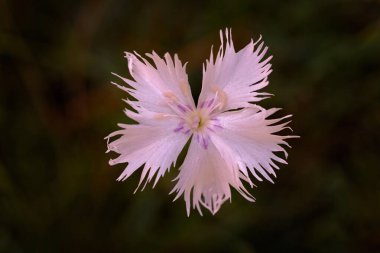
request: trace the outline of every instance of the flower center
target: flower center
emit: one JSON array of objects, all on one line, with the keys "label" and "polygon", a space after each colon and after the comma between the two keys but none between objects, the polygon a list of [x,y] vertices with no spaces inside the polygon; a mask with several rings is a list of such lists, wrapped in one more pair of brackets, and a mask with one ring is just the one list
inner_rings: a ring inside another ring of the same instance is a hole
[{"label": "flower center", "polygon": [[201,111],[203,110],[195,109],[189,113],[188,117],[185,118],[186,122],[191,130],[193,131],[191,132],[198,132],[203,130],[207,125],[209,121],[210,120],[208,115],[204,112]]},{"label": "flower center", "polygon": [[190,105],[181,103],[177,98],[172,92],[168,92],[164,94],[167,100],[166,101],[171,108],[177,115],[179,119],[179,123],[173,131],[176,132],[180,132],[184,134],[193,135],[198,142],[203,148],[207,149],[210,139],[210,134],[218,130],[223,129],[217,117],[221,111],[225,104],[225,100],[223,96],[222,97],[220,92],[216,92],[215,96],[207,99],[199,104],[196,108]]},{"label": "flower center", "polygon": [[183,111],[181,109],[181,114],[179,115],[181,120],[177,126],[174,130],[176,132],[181,132],[185,134],[192,134],[197,142],[205,149],[207,149],[209,144],[210,138],[210,134],[214,132],[223,128],[220,123],[216,116],[212,114],[212,110],[208,107],[194,108],[190,109],[189,107],[184,107],[180,106],[187,109]]}]

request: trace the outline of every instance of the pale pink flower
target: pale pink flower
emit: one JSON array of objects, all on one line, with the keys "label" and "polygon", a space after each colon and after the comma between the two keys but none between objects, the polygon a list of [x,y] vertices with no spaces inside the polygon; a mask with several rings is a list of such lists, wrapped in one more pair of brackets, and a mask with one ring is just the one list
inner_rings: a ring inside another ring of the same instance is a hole
[{"label": "pale pink flower", "polygon": [[106,137],[108,140],[116,135],[120,137],[108,143],[108,151],[113,151],[119,154],[118,158],[110,160],[110,164],[128,163],[118,180],[125,180],[137,170],[141,169],[141,177],[139,185],[143,182],[147,183],[154,179],[154,186],[158,181],[175,163],[178,156],[187,142],[191,139],[189,149],[176,180],[176,184],[172,191],[176,193],[176,199],[183,195],[186,203],[187,214],[191,213],[189,207],[196,208],[202,215],[201,206],[206,208],[214,215],[226,200],[231,199],[231,187],[237,190],[243,197],[252,202],[255,200],[245,187],[243,181],[254,187],[252,176],[261,182],[263,177],[273,183],[272,178],[276,176],[275,169],[280,169],[274,162],[287,163],[279,155],[279,151],[288,156],[282,145],[289,146],[285,140],[296,136],[284,136],[277,133],[287,128],[288,122],[280,123],[291,115],[275,119],[269,117],[280,109],[265,109],[253,103],[267,98],[270,94],[258,91],[268,85],[268,76],[271,72],[270,57],[264,58],[268,48],[262,43],[252,41],[244,48],[237,52],[235,51],[230,30],[225,30],[225,38],[220,31],[221,45],[215,59],[212,52],[203,69],[202,89],[197,106],[194,102],[189,85],[185,67],[175,54],[174,59],[167,53],[161,59],[155,52],[146,55],[153,61],[155,66],[137,53],[126,53],[129,71],[134,80],[119,76],[127,85],[127,87],[114,83],[118,87],[130,94],[135,100],[125,100],[131,108],[125,110],[126,115],[139,124],[118,124],[122,128]]}]

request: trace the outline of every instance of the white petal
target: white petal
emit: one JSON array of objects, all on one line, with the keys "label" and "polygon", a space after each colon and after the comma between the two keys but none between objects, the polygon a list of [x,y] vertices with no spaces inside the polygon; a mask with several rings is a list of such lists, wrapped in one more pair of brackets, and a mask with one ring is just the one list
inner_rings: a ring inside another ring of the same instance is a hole
[{"label": "white petal", "polygon": [[175,200],[184,195],[187,213],[189,216],[191,204],[194,209],[196,208],[202,215],[201,205],[208,209],[214,215],[226,200],[231,199],[231,193],[230,186],[234,187],[250,201],[254,201],[253,197],[246,192],[242,184],[240,179],[244,177],[239,171],[237,164],[233,164],[229,163],[228,153],[220,153],[212,143],[205,150],[197,141],[193,140],[190,145],[188,153],[183,164],[180,169],[180,173],[176,179],[177,183],[172,192],[177,192]]},{"label": "white petal", "polygon": [[189,138],[189,135],[175,132],[173,127],[175,126],[171,120],[167,120],[165,124],[155,126],[141,125],[126,125],[120,124],[124,129],[115,132],[108,136],[108,139],[118,135],[122,135],[119,138],[113,141],[108,144],[108,151],[113,151],[121,154],[115,159],[111,159],[110,164],[112,165],[120,163],[129,163],[118,179],[119,180],[125,180],[133,173],[144,164],[139,185],[143,182],[146,177],[146,182],[150,182],[155,175],[156,175],[154,186],[157,182],[172,165],[175,161]]},{"label": "white petal", "polygon": [[269,48],[263,46],[263,42],[256,46],[260,39],[256,42],[251,41],[246,47],[235,53],[231,31],[226,29],[225,34],[226,42],[224,47],[224,38],[221,30],[221,46],[214,62],[213,52],[211,51],[210,59],[206,63],[203,72],[202,91],[199,100],[201,102],[208,100],[216,95],[214,93],[223,93],[226,98],[224,111],[240,108],[248,107],[250,102],[257,102],[267,97],[268,93],[261,93],[257,91],[268,85],[268,76],[271,72],[271,64],[268,63],[272,57],[263,58]]},{"label": "white petal", "polygon": [[247,108],[242,110],[230,112],[222,113],[218,118],[223,129],[216,134],[211,136],[211,140],[218,149],[230,149],[230,153],[234,154],[233,158],[240,164],[240,169],[245,176],[247,168],[258,180],[262,180],[260,175],[272,182],[270,175],[276,176],[275,172],[273,168],[278,169],[278,166],[274,162],[286,163],[286,161],[278,156],[279,154],[273,152],[283,152],[287,157],[287,153],[281,145],[289,146],[285,139],[298,137],[296,136],[283,136],[275,133],[284,130],[289,122],[278,124],[282,120],[291,116],[290,115],[277,119],[269,119],[267,118],[280,109],[275,109],[265,110],[257,108]]},{"label": "white petal", "polygon": [[194,107],[194,102],[192,97],[185,66],[184,67],[176,54],[174,57],[174,61],[168,53],[165,54],[164,59],[161,58],[155,52],[146,55],[151,58],[155,65],[155,67],[144,58],[136,53],[126,53],[126,57],[128,60],[128,65],[131,76],[136,80],[134,81],[114,74],[123,80],[130,88],[125,87],[115,83],[113,83],[133,96],[138,101],[129,101],[134,105],[130,105],[139,113],[145,110],[161,113],[170,114],[174,113],[168,103],[175,101],[177,103],[187,106]]}]

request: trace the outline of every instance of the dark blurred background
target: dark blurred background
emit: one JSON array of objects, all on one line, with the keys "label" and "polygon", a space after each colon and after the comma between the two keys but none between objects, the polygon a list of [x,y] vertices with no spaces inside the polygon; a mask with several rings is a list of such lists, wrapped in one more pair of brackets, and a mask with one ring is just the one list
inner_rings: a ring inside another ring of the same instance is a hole
[{"label": "dark blurred background", "polygon": [[[177,1],[173,0],[153,1],[90,0],[74,1],[18,1],[2,0],[0,7],[0,252],[294,252],[380,252],[380,172],[379,168],[380,118],[380,2],[376,0],[287,1],[261,0]],[[260,105],[267,107],[282,107],[285,113],[294,114],[292,128],[302,139],[292,140],[288,166],[282,166],[275,184],[263,182],[251,191],[258,201],[253,205],[234,193],[232,204],[226,203],[215,217],[206,212],[203,218],[196,211],[187,219],[183,199],[173,202],[168,193],[174,185],[171,181],[177,173],[175,168],[152,190],[150,186],[143,192],[133,193],[139,178],[139,172],[123,183],[114,181],[125,166],[108,166],[108,159],[116,155],[105,154],[106,144],[104,137],[117,129],[116,123],[128,121],[123,113],[125,93],[108,83],[115,79],[110,72],[127,75],[127,64],[122,51],[178,53],[183,62],[189,61],[188,72],[194,95],[198,96],[201,79],[201,64],[209,55],[211,45],[219,46],[219,28],[232,27],[236,46],[240,48],[261,34],[274,57],[270,85],[264,90],[276,95]]]}]

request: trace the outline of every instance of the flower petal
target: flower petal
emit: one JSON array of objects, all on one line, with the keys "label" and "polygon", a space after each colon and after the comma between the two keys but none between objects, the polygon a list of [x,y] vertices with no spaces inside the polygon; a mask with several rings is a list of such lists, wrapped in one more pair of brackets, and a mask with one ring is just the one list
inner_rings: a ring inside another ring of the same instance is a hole
[{"label": "flower petal", "polygon": [[176,130],[181,121],[178,115],[178,107],[183,106],[194,108],[194,104],[185,70],[185,66],[183,66],[177,55],[172,59],[169,54],[165,54],[164,59],[160,58],[155,52],[146,55],[151,58],[155,65],[155,68],[147,60],[136,53],[126,53],[130,73],[135,81],[114,74],[122,79],[129,87],[122,86],[115,83],[114,84],[128,93],[137,100],[125,100],[131,108],[125,110],[126,115],[140,124],[136,125],[131,125],[119,124],[123,129],[113,133],[105,138],[109,139],[120,134],[122,136],[108,144],[108,151],[114,151],[120,154],[116,159],[110,160],[111,165],[122,163],[129,163],[118,179],[123,181],[144,164],[139,185],[146,179],[146,183],[150,181],[156,176],[154,186],[159,179],[173,164],[189,138],[191,134],[185,134]]},{"label": "flower petal", "polygon": [[158,181],[171,166],[175,162],[177,158],[190,136],[189,134],[177,133],[172,126],[175,126],[170,118],[165,124],[155,126],[143,125],[131,125],[119,124],[124,129],[114,132],[105,138],[109,139],[115,136],[121,135],[119,138],[113,141],[108,144],[108,151],[113,151],[121,154],[115,159],[111,159],[110,164],[112,165],[120,163],[128,163],[127,167],[119,177],[118,180],[125,180],[133,173],[144,164],[139,185],[143,182],[146,177],[146,182],[150,182],[155,175],[156,175],[154,186]]},{"label": "flower petal", "polygon": [[154,112],[169,114],[174,113],[170,104],[171,102],[175,101],[185,106],[194,107],[194,102],[192,97],[185,66],[182,64],[177,55],[174,56],[174,61],[168,53],[165,54],[164,59],[160,58],[154,51],[152,54],[145,54],[154,61],[155,67],[143,57],[136,53],[129,53],[127,52],[125,57],[128,59],[129,72],[135,81],[125,78],[113,73],[115,75],[122,79],[129,87],[126,87],[113,83],[120,88],[127,92],[138,101],[128,101],[129,104],[139,113],[146,110]]},{"label": "flower petal", "polygon": [[198,141],[192,140],[186,157],[180,169],[180,173],[176,179],[177,183],[172,192],[177,192],[175,200],[184,195],[186,206],[187,214],[190,215],[190,207],[192,202],[192,208],[197,209],[202,216],[201,205],[208,209],[214,215],[226,200],[231,199],[231,194],[230,185],[237,190],[250,201],[255,201],[244,188],[240,179],[244,177],[239,171],[237,167],[230,163],[225,158],[230,154],[226,153],[221,154],[218,150],[212,143],[205,150]]},{"label": "flower petal", "polygon": [[269,119],[267,118],[280,109],[274,109],[264,110],[258,107],[254,107],[237,111],[222,113],[218,118],[223,129],[216,134],[211,136],[211,140],[217,148],[222,150],[229,149],[235,162],[239,163],[240,171],[248,177],[247,168],[260,182],[262,180],[259,174],[269,181],[273,183],[270,175],[276,176],[274,169],[280,169],[274,162],[287,163],[284,159],[280,158],[276,152],[283,152],[287,158],[287,152],[281,145],[289,146],[285,139],[299,137],[297,136],[282,136],[274,133],[284,130],[289,122],[277,124],[281,121],[292,116],[290,115],[277,119]]},{"label": "flower petal", "polygon": [[272,72],[269,62],[272,57],[264,58],[268,48],[264,46],[263,42],[256,46],[260,39],[255,42],[251,41],[246,47],[235,53],[231,31],[226,29],[225,34],[226,42],[224,47],[224,39],[222,30],[220,33],[221,41],[221,45],[215,60],[211,50],[210,59],[206,61],[203,71],[202,91],[199,100],[200,103],[211,99],[216,93],[223,94],[224,111],[240,108],[248,107],[250,102],[256,102],[261,100],[267,98],[268,93],[261,93],[257,91],[268,85],[268,75]]}]

